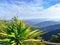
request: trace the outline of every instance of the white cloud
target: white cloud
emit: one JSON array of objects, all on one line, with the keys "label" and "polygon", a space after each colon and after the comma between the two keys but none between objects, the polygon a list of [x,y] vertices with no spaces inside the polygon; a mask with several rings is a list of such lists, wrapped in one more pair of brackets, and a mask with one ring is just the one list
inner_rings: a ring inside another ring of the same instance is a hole
[{"label": "white cloud", "polygon": [[[10,18],[17,14],[19,17],[20,18],[25,18],[23,19],[28,18],[36,18],[37,13],[39,13],[42,9],[43,11],[43,7],[39,6],[33,6],[36,4],[29,4],[31,5],[24,4],[26,5],[22,4],[24,5],[19,5],[19,6],[15,4],[13,4],[1,3],[0,6],[1,6],[0,9],[1,10],[0,13],[1,16],[0,17],[2,17],[6,15],[7,18]],[[24,3],[23,1],[22,3]]]},{"label": "white cloud", "polygon": [[60,4],[57,4],[45,10],[41,13],[44,18],[59,18],[60,20]]},{"label": "white cloud", "polygon": [[[19,6],[15,4],[6,4],[8,3],[4,4],[2,4],[4,3],[0,4],[1,8],[0,6],[0,16],[1,14],[0,18],[2,15],[2,17],[6,15],[7,18],[10,18],[16,15],[17,14],[20,19],[33,19],[31,18],[36,19],[42,18],[55,19],[60,19],[60,4],[57,4],[48,8],[49,9],[44,9],[42,5],[46,2],[43,2],[42,0],[41,1],[41,4],[39,1],[40,1],[40,0],[36,1],[36,0],[35,1],[35,2],[39,2],[39,3],[31,4],[26,5],[25,2],[18,2],[23,4],[24,5],[19,5]],[[16,1],[16,3],[17,3],[17,2]],[[49,2],[48,1],[48,3],[49,3]]]},{"label": "white cloud", "polygon": [[[37,18],[37,19],[41,18],[45,18],[54,20],[58,20],[56,19],[60,20],[60,4],[55,4],[57,5],[52,6],[47,9],[43,10],[43,7],[37,7],[39,8],[33,7],[35,8],[30,7],[25,10],[27,11],[24,11],[20,14],[22,14],[22,17],[26,18],[24,17],[29,18]],[[42,10],[40,10],[38,9],[42,8]],[[33,10],[32,11],[32,9],[33,9]],[[24,12],[24,13],[23,14],[23,12]]]}]

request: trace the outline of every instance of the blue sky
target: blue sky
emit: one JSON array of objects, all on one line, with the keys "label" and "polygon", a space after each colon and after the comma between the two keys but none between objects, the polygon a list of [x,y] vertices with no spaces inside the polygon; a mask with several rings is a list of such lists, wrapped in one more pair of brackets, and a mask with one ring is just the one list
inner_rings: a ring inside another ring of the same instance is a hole
[{"label": "blue sky", "polygon": [[59,21],[60,17],[60,0],[0,0],[0,19],[4,18],[9,19],[10,19],[15,16],[18,16],[20,20],[21,19],[38,19],[43,18],[50,19],[54,19],[52,20],[58,19]]}]

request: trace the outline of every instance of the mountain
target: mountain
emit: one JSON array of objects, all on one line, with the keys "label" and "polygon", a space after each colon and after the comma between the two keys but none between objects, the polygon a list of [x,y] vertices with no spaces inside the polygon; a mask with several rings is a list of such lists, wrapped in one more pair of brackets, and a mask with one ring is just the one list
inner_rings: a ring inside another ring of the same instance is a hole
[{"label": "mountain", "polygon": [[55,30],[60,29],[60,24],[54,24],[56,25],[51,25],[43,28],[39,28],[42,29],[44,31],[49,32]]},{"label": "mountain", "polygon": [[41,22],[35,25],[36,26],[40,28],[48,27],[49,26],[59,24],[59,22],[53,21],[45,21]]},{"label": "mountain", "polygon": [[46,34],[42,35],[42,38],[46,40],[50,39],[51,34],[52,35],[57,35],[55,34],[60,33],[60,22],[58,21],[52,21],[48,20],[50,21],[43,20],[45,21],[35,20],[27,20],[25,21],[27,25],[33,25],[33,27],[35,27],[40,28],[38,29],[48,32]]},{"label": "mountain", "polygon": [[29,20],[24,20],[27,25],[34,25],[34,26],[39,23],[42,22],[47,21],[44,19],[27,19]]},{"label": "mountain", "polygon": [[53,30],[58,29],[60,28],[60,22],[54,21],[42,21],[35,19],[37,20],[27,20],[25,21],[27,25],[32,25],[34,27],[40,28],[42,30],[48,32]]},{"label": "mountain", "polygon": [[46,34],[42,35],[42,38],[46,40],[50,39],[51,35],[57,35],[55,34],[60,33],[60,22],[58,21],[52,21],[48,20],[50,21],[43,20],[45,21],[35,20],[27,20],[25,21],[27,25],[33,25],[33,27],[35,27],[39,28],[39,29],[44,31],[47,32]]},{"label": "mountain", "polygon": [[48,40],[49,40],[52,35],[58,35],[56,34],[60,33],[60,24],[54,24],[56,25],[52,25],[42,28],[41,29],[47,32],[46,34],[42,35],[43,39]]},{"label": "mountain", "polygon": [[49,40],[52,35],[58,35],[56,34],[60,33],[60,28],[58,29],[56,29],[46,33],[47,34],[42,35],[43,39],[45,40]]}]

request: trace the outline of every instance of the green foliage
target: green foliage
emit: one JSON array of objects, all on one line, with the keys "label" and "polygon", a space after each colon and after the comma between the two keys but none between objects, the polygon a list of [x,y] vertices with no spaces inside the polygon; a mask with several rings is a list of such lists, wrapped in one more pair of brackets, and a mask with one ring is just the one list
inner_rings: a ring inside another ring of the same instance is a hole
[{"label": "green foliage", "polygon": [[52,42],[60,43],[60,34],[56,34],[58,35],[52,35],[50,39],[51,43]]},{"label": "green foliage", "polygon": [[[34,39],[34,38],[39,36],[44,33],[43,31],[33,30],[31,32],[31,26],[26,26],[26,24],[22,21],[17,19],[19,18],[15,17],[13,19],[9,21],[5,21],[5,20],[0,21],[0,42],[2,45],[5,41],[8,45],[35,45],[37,44],[34,44],[39,42],[39,45],[40,45],[41,40]],[[27,44],[27,42],[28,42],[28,43]],[[33,44],[32,43],[33,41]],[[43,43],[43,42],[42,41],[42,43]]]}]

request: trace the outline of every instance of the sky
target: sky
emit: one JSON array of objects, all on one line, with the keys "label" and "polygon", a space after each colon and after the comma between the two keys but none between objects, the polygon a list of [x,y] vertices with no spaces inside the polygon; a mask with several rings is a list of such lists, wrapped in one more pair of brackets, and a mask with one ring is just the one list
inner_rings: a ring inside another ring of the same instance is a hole
[{"label": "sky", "polygon": [[14,16],[18,16],[19,19],[42,19],[42,18],[54,20],[60,20],[60,0],[0,0],[0,19],[4,18],[5,19],[10,19],[14,17]]}]

